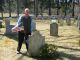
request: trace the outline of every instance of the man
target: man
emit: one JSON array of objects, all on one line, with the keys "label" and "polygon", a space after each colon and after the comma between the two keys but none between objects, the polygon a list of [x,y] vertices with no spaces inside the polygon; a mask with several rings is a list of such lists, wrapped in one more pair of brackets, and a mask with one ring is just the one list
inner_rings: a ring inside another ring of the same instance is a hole
[{"label": "man", "polygon": [[24,40],[25,40],[26,46],[27,51],[28,49],[28,44],[29,46],[28,41],[29,35],[31,35],[31,30],[32,30],[31,26],[32,20],[30,16],[29,15],[29,9],[27,7],[24,11],[24,15],[19,17],[18,21],[16,26],[12,28],[13,33],[14,32],[18,32],[18,42],[17,53],[20,53],[21,47]]}]

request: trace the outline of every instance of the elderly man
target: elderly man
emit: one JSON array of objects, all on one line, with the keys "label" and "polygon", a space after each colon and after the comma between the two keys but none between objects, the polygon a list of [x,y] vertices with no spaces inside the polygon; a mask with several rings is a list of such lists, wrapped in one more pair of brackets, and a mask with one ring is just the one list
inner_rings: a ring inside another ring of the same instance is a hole
[{"label": "elderly man", "polygon": [[28,49],[28,44],[29,46],[28,41],[29,35],[31,35],[32,28],[31,24],[32,26],[32,20],[29,14],[29,9],[27,7],[24,11],[24,15],[19,17],[18,21],[15,27],[12,28],[13,33],[14,32],[18,32],[18,42],[17,53],[20,53],[21,47],[24,40],[25,40],[26,46],[27,51]]}]

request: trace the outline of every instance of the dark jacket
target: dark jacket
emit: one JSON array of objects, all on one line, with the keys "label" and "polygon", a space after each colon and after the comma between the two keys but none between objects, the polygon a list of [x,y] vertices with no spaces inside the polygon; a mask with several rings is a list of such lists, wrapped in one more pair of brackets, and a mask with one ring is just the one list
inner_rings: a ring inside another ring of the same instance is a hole
[{"label": "dark jacket", "polygon": [[25,34],[31,35],[31,17],[30,16],[26,17],[27,16],[22,16],[20,21],[19,24],[20,22],[19,27],[22,26],[24,27],[24,30]]}]

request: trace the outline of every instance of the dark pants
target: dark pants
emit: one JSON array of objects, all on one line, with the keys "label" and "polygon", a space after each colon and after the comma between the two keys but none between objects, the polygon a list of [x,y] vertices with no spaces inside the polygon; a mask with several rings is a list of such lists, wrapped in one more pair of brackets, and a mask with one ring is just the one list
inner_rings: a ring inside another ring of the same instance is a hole
[{"label": "dark pants", "polygon": [[23,31],[19,31],[18,34],[18,44],[17,51],[21,51],[20,50],[22,46],[23,41],[25,40],[26,48],[28,51],[28,41],[29,35],[24,33]]}]

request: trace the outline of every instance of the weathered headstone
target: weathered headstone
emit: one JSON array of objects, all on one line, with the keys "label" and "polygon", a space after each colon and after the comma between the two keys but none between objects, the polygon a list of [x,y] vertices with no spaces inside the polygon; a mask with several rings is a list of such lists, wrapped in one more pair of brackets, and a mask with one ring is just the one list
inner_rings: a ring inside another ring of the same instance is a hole
[{"label": "weathered headstone", "polygon": [[61,18],[60,20],[59,23],[60,21],[60,26],[63,26],[64,22],[63,18],[62,20]]},{"label": "weathered headstone", "polygon": [[79,22],[79,31],[80,29],[80,20]]},{"label": "weathered headstone", "polygon": [[12,27],[14,27],[14,25],[10,25],[10,22],[11,18],[6,18],[5,20],[6,30],[5,34],[8,35],[9,35],[17,34],[12,32]]},{"label": "weathered headstone", "polygon": [[32,31],[35,31],[36,29],[36,22],[33,18],[32,20]]},{"label": "weathered headstone", "polygon": [[76,21],[76,19],[74,18],[70,18],[72,22],[73,25]]},{"label": "weathered headstone", "polygon": [[50,36],[58,36],[58,24],[56,22],[52,22],[50,25]]},{"label": "weathered headstone", "polygon": [[57,15],[58,24],[59,23],[60,23],[61,16],[59,15]]},{"label": "weathered headstone", "polygon": [[77,24],[79,31],[80,29],[80,16],[78,16]]},{"label": "weathered headstone", "polygon": [[40,34],[39,31],[34,31],[32,35],[31,37],[30,35],[29,42],[29,50],[28,51],[31,56],[38,56],[39,55],[40,47],[44,45],[45,43],[45,37]]},{"label": "weathered headstone", "polygon": [[0,20],[0,28],[2,28],[2,20]]},{"label": "weathered headstone", "polygon": [[67,16],[66,19],[66,23],[69,27],[71,24],[71,20],[69,16]]},{"label": "weathered headstone", "polygon": [[64,18],[63,20],[64,17],[62,15],[58,15],[57,17],[59,25],[62,26],[63,26],[64,22]]}]

